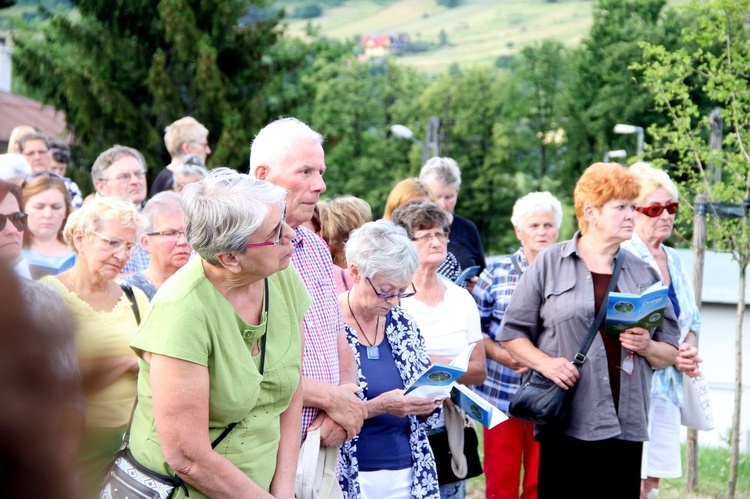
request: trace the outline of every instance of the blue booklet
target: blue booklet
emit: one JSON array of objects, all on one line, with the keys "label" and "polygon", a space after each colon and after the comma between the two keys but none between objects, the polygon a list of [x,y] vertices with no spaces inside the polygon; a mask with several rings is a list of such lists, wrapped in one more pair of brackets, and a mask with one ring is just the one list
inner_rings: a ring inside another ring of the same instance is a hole
[{"label": "blue booklet", "polygon": [[498,424],[507,420],[508,416],[469,388],[463,385],[456,383],[453,387],[451,393],[451,398],[455,404],[465,411],[468,415],[488,428],[492,428]]},{"label": "blue booklet", "polygon": [[662,324],[665,309],[669,300],[668,293],[668,288],[659,282],[650,287],[640,295],[624,293],[611,292],[608,299],[605,326],[605,332],[613,334],[619,334],[632,327],[641,327],[645,329],[652,329]]},{"label": "blue booklet", "polygon": [[432,365],[415,380],[405,391],[405,395],[410,395],[416,397],[432,398],[436,400],[450,397],[451,388],[456,380],[468,370],[468,363],[475,344],[476,343],[472,343],[456,356],[450,364],[436,363]]}]

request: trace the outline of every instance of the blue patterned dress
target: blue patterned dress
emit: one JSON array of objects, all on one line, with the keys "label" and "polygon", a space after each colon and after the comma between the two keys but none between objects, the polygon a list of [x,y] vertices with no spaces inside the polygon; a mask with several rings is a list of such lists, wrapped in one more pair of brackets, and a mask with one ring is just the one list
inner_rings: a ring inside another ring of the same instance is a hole
[{"label": "blue patterned dress", "polygon": [[[386,317],[386,339],[390,344],[394,361],[403,381],[403,386],[393,388],[402,388],[408,385],[431,365],[421,333],[408,312],[397,306],[392,309]],[[425,419],[414,415],[408,416],[410,429],[409,440],[413,461],[412,472],[411,498],[428,499],[439,499],[438,482],[434,457],[427,436],[427,431],[435,426],[439,410]],[[339,456],[340,483],[345,498],[353,499],[361,497],[358,479],[357,437],[341,445]],[[358,345],[357,332],[346,326],[347,340],[354,353],[358,367],[360,398],[367,400],[367,383],[362,374],[357,346]]]}]

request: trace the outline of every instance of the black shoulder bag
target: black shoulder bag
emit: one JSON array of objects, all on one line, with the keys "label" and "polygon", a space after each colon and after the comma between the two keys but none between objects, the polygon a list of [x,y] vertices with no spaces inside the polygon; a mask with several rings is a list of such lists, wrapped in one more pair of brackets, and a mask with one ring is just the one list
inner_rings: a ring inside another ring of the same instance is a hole
[{"label": "black shoulder bag", "polygon": [[[512,417],[533,423],[552,426],[560,426],[567,423],[569,416],[569,406],[572,389],[564,390],[551,380],[535,370],[531,370],[524,377],[518,390],[510,399],[509,408],[509,413]],[[606,292],[598,313],[586,337],[572,362],[579,370],[587,359],[586,355],[606,314],[608,295],[615,289],[624,258],[621,253],[617,256],[617,261]]]}]

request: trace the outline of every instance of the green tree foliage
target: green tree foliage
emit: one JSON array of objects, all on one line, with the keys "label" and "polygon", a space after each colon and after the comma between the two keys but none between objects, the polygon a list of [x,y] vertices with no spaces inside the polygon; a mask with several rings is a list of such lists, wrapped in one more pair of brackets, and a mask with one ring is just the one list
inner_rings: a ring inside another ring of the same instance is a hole
[{"label": "green tree foliage", "polygon": [[[648,128],[656,143],[653,153],[659,157],[670,153],[676,158],[672,166],[681,179],[688,195],[685,200],[689,202],[693,193],[704,193],[711,202],[723,202],[741,206],[750,198],[750,0],[722,0],[694,1],[686,9],[697,25],[683,32],[684,48],[672,49],[660,44],[642,43],[646,62],[635,67],[643,73],[644,84],[651,92],[657,107],[669,117],[668,123]],[[742,394],[742,343],[745,296],[746,271],[750,258],[750,234],[748,230],[747,205],[744,218],[724,219],[712,215],[708,208],[708,239],[715,247],[732,251],[739,265],[740,279],[736,326],[735,398],[731,442],[731,458],[727,497],[734,497],[738,476],[741,398]],[[719,106],[724,126],[724,137],[720,149],[712,148],[708,140],[709,118],[704,111],[705,103],[695,98],[702,93],[711,105]],[[720,181],[714,183],[715,169],[721,167]]]},{"label": "green tree foliage", "polygon": [[[269,61],[265,56],[279,39],[278,15],[246,27],[238,25],[238,19],[246,14],[250,6],[265,7],[265,1],[225,0],[210,2],[195,0],[161,0],[155,3],[142,0],[75,0],[80,16],[49,15],[44,24],[17,36],[13,59],[16,72],[32,90],[43,96],[44,101],[66,112],[69,126],[81,145],[83,164],[90,165],[98,153],[116,143],[135,147],[144,153],[154,173],[170,160],[163,143],[163,127],[182,116],[191,115],[207,126],[212,150],[211,165],[246,166],[249,140],[269,118],[262,98],[264,88],[276,78],[273,70],[298,63],[293,59]],[[273,106],[275,112],[284,106]]]}]

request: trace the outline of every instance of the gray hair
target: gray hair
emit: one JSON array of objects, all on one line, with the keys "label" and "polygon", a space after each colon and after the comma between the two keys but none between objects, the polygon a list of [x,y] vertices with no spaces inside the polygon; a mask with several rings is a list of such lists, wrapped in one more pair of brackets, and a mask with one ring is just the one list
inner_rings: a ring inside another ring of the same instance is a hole
[{"label": "gray hair", "polygon": [[143,170],[147,170],[146,161],[142,154],[136,149],[120,145],[116,145],[101,153],[96,159],[92,167],[91,174],[94,182],[103,179],[105,170],[110,167],[113,163],[126,156],[131,156],[135,158]]},{"label": "gray hair", "polygon": [[450,221],[447,213],[437,204],[420,200],[413,200],[405,203],[395,210],[391,215],[393,223],[404,228],[410,238],[414,239],[414,233],[419,230],[427,230],[437,227],[442,228],[447,235],[450,231]]},{"label": "gray hair", "polygon": [[10,153],[0,155],[0,180],[4,180],[9,181],[15,179],[22,179],[27,175],[32,173],[31,167],[25,157],[22,154]]},{"label": "gray hair", "polygon": [[372,279],[376,275],[380,275],[389,280],[398,281],[411,280],[419,265],[418,254],[406,231],[402,228],[387,220],[381,220],[372,222],[368,222],[351,232],[345,247],[347,263],[356,265],[363,277]]},{"label": "gray hair", "polygon": [[529,216],[544,213],[549,213],[553,214],[558,230],[560,228],[562,221],[563,214],[561,202],[550,193],[546,191],[544,192],[532,192],[518,199],[514,205],[511,220],[514,227],[521,227],[523,223]]},{"label": "gray hair", "polygon": [[285,159],[297,143],[305,140],[312,141],[322,145],[324,140],[323,136],[298,119],[293,117],[279,119],[263,127],[256,136],[251,145],[249,164],[250,175],[254,175],[259,166],[267,166],[271,172],[278,173]]},{"label": "gray hair", "polygon": [[67,220],[63,233],[64,240],[74,252],[78,252],[74,244],[75,231],[81,231],[83,235],[87,236],[101,229],[103,222],[108,221],[113,221],[123,226],[135,229],[137,237],[142,233],[147,224],[146,218],[140,214],[134,204],[130,201],[110,196],[98,196],[83,204],[81,208],[71,213]]},{"label": "gray hair", "polygon": [[651,195],[657,189],[661,187],[668,191],[673,201],[677,201],[679,197],[678,190],[675,184],[666,172],[652,167],[649,163],[643,162],[636,162],[627,169],[636,174],[640,183],[640,191],[637,200],[637,204],[641,205],[645,199]]},{"label": "gray hair", "polygon": [[211,170],[207,176],[199,182],[190,184],[182,190],[182,203],[186,224],[186,236],[193,249],[207,262],[213,265],[219,265],[218,253],[245,253],[247,241],[261,229],[269,213],[269,206],[276,205],[282,210],[285,204],[286,191],[280,187],[238,172],[229,168],[222,167]]},{"label": "gray hair", "polygon": [[420,181],[428,183],[434,180],[445,186],[455,185],[456,189],[460,189],[461,181],[461,173],[456,161],[448,157],[432,157],[422,166],[419,177]]},{"label": "gray hair", "polygon": [[194,154],[189,154],[180,159],[180,163],[173,173],[173,184],[176,185],[178,175],[182,175],[184,177],[192,177],[199,176],[204,179],[208,174],[208,170],[205,166],[205,161],[200,155]]},{"label": "gray hair", "polygon": [[157,220],[160,216],[166,213],[173,212],[177,210],[182,211],[181,201],[182,195],[172,191],[162,191],[151,198],[146,204],[141,213],[147,220],[146,232],[151,232],[156,228]]}]

